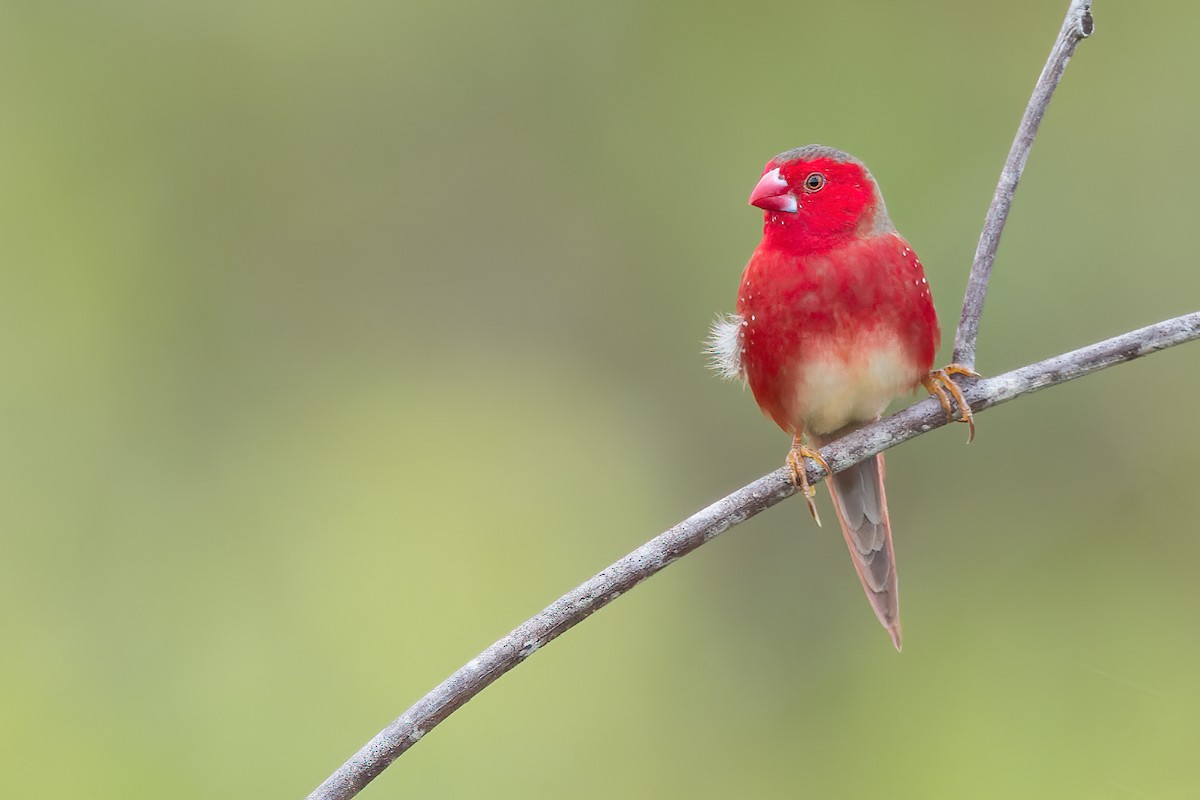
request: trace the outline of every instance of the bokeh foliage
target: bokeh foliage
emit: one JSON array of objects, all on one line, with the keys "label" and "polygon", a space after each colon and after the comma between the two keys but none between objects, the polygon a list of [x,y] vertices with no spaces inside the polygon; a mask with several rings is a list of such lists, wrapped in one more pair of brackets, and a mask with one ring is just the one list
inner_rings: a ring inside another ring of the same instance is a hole
[{"label": "bokeh foliage", "polygon": [[[741,390],[710,378],[699,349],[709,318],[732,305],[738,275],[758,236],[758,215],[744,199],[771,154],[814,140],[848,149],[873,167],[895,220],[926,263],[949,343],[975,239],[1005,151],[1067,3],[554,3],[16,2],[0,5],[4,275],[0,320],[6,353],[0,529],[0,743],[3,797],[301,797],[384,724],[461,663],[568,588],[684,515],[780,463],[787,443]],[[1188,346],[988,412],[970,449],[956,426],[890,453],[889,488],[902,579],[906,651],[897,657],[868,609],[836,530],[817,530],[793,502],[751,521],[608,608],[472,702],[366,790],[365,797],[866,797],[1190,797],[1200,736],[1197,432],[1200,350]],[[1200,306],[1195,247],[1200,9],[1189,3],[1098,3],[1096,36],[1082,44],[1042,129],[1000,252],[981,336],[979,368],[991,374]]]}]

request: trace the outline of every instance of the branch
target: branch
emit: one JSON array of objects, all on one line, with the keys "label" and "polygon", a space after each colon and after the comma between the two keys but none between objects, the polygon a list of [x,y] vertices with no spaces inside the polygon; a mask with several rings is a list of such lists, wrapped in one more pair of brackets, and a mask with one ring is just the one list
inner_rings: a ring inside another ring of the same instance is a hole
[{"label": "branch", "polygon": [[[384,729],[309,796],[309,800],[346,800],[355,794],[440,722],[509,670],[601,608],[682,557],[726,531],[796,493],[787,469],[782,467],[732,493],[656,537],[564,595],[466,664]],[[976,414],[1007,401],[1200,337],[1200,315],[1197,311],[978,382],[964,389],[965,397]],[[948,423],[939,403],[931,397],[829,444],[821,453],[836,472]],[[810,462],[809,481],[815,483],[824,478],[824,470]]]},{"label": "branch", "polygon": [[[310,795],[308,800],[348,800],[441,721],[528,656],[638,584],[720,534],[795,493],[787,468],[781,468],[738,490],[658,536],[571,591],[466,664],[377,735]],[[1025,112],[990,206],[971,271],[955,346],[954,361],[973,367],[978,325],[997,245],[1041,118],[1078,42],[1091,34],[1093,27],[1089,0],[1072,0],[1062,27]],[[965,398],[976,413],[1024,394],[1067,381],[1193,339],[1200,338],[1200,312],[1194,312],[964,387]],[[838,471],[947,423],[939,403],[930,398],[831,443],[821,452],[833,470]],[[809,465],[811,484],[822,480],[825,472],[815,465]]]},{"label": "branch", "polygon": [[1030,150],[1047,106],[1078,43],[1092,33],[1094,28],[1090,0],[1072,0],[1057,38],[1034,89],[1005,163],[985,220],[968,280],[960,321],[956,334],[953,362],[973,368],[975,364],[976,341],[990,274],[1002,232],[1007,220],[1016,188],[1027,162]]}]

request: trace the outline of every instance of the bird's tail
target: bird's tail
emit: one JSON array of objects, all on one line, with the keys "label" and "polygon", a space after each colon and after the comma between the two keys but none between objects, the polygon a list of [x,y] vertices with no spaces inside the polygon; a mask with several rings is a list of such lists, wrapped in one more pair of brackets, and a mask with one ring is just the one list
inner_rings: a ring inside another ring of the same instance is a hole
[{"label": "bird's tail", "polygon": [[[897,650],[901,650],[901,631],[899,617],[898,585],[892,539],[883,479],[885,471],[883,454],[874,457],[828,477],[827,481],[841,527],[857,572],[866,594],[879,620],[888,631]],[[818,447],[849,431],[843,430],[827,437],[814,437],[814,442]]]}]

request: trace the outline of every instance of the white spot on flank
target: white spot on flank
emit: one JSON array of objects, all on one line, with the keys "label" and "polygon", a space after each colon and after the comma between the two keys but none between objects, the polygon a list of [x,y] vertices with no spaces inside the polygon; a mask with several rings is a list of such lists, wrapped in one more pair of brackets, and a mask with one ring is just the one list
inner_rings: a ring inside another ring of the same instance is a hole
[{"label": "white spot on flank", "polygon": [[414,744],[421,739],[425,735],[425,731],[419,728],[415,728],[411,734],[411,739]]},{"label": "white spot on flank", "polygon": [[719,316],[710,327],[705,349],[710,358],[709,366],[721,377],[727,380],[744,379],[742,360],[743,337],[743,328],[748,327],[748,322],[739,315],[732,314]]}]

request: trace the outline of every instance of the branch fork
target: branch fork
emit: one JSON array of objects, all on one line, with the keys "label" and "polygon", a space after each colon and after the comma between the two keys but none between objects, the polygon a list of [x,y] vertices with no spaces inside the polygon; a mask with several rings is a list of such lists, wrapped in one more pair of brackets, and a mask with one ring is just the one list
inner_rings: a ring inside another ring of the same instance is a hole
[{"label": "branch fork", "polygon": [[[512,668],[605,605],[715,537],[796,493],[792,472],[786,465],[735,491],[649,541],[566,594],[486,649],[422,698],[377,735],[309,795],[309,800],[347,800],[357,793],[440,722]],[[1093,32],[1090,0],[1073,0],[1024,114],[1004,166],[984,224],[971,269],[955,341],[953,362],[973,370],[978,329],[991,270],[1013,197],[1045,110],[1078,43]],[[993,377],[963,380],[960,387],[970,409],[976,414],[1023,395],[1200,337],[1200,311],[1158,323]],[[837,472],[947,423],[950,419],[937,399],[929,397],[897,413],[836,440],[820,451],[828,466]],[[816,463],[809,463],[807,476],[812,485],[826,478],[826,470]]]}]

